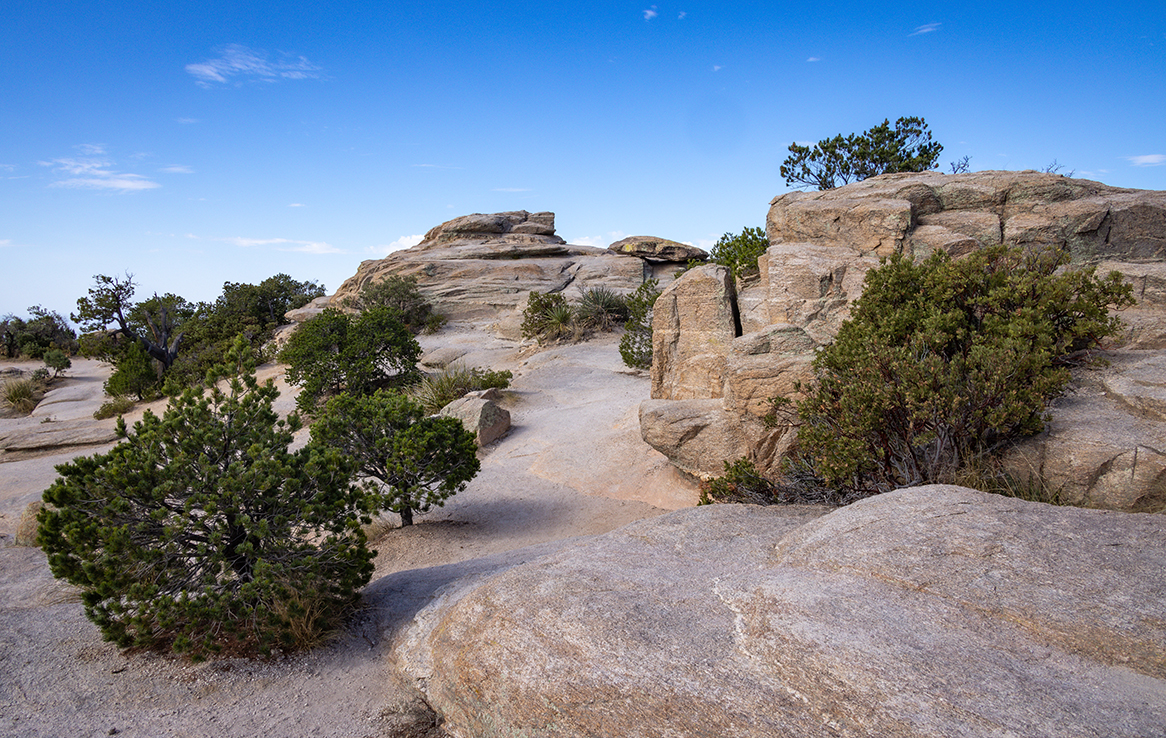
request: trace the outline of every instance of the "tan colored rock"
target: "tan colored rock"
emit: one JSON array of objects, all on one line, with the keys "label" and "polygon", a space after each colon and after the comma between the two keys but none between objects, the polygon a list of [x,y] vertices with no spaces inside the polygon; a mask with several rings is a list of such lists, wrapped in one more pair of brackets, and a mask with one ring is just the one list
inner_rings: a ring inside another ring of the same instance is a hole
[{"label": "tan colored rock", "polygon": [[331,303],[331,296],[323,296],[314,299],[304,306],[285,313],[285,319],[296,324],[300,324],[322,313]]},{"label": "tan colored rock", "polygon": [[901,251],[903,242],[913,224],[912,205],[908,200],[869,198],[844,198],[832,195],[846,188],[816,193],[792,193],[778,197],[772,202],[767,223],[767,233],[771,243],[825,241],[850,248],[864,255],[887,256]]},{"label": "tan colored rock", "polygon": [[652,236],[632,236],[613,243],[607,249],[618,254],[635,256],[654,262],[675,262],[683,264],[691,260],[698,260],[702,261],[708,259],[708,253],[702,249],[686,244]]},{"label": "tan colored rock", "polygon": [[364,287],[395,275],[416,277],[420,292],[433,302],[437,311],[452,319],[500,317],[524,305],[531,290],[543,293],[562,292],[570,298],[577,297],[585,288],[602,286],[622,293],[631,292],[645,280],[645,262],[638,258],[622,257],[604,249],[567,244],[554,233],[554,214],[519,211],[486,215],[478,214],[456,218],[430,230],[423,241],[414,247],[389,254],[385,259],[362,262],[355,275],[344,282],[331,300],[337,305],[358,294]]},{"label": "tan colored rock", "polygon": [[639,413],[640,430],[643,440],[665,456],[680,470],[700,478],[718,476],[724,473],[723,460],[741,458],[749,452],[749,444],[745,426],[738,417],[724,410],[722,402],[717,399],[653,400],[641,402]]},{"label": "tan colored rock", "polygon": [[732,278],[728,268],[713,263],[691,269],[661,293],[653,308],[653,331],[652,398],[678,400],[715,398],[723,395],[724,366],[731,341],[740,333]]},{"label": "tan colored rock", "polygon": [[767,415],[772,409],[768,398],[793,398],[797,396],[795,385],[810,378],[810,365],[818,344],[800,328],[787,324],[772,324],[764,330],[746,334],[737,338],[732,342],[727,360],[727,376],[724,406],[726,410],[741,417],[752,416],[759,419]]},{"label": "tan colored rock", "polygon": [[458,735],[755,737],[1012,735],[1030,737],[1160,735],[1166,720],[1166,533],[1162,517],[1053,507],[953,487],[929,486],[882,495],[827,514],[816,508],[707,506],[656,517],[538,558],[524,557],[441,589],[394,645],[396,656],[422,685],[450,731]]},{"label": "tan colored rock", "polygon": [[840,325],[849,315],[849,303],[860,294],[866,272],[878,265],[878,258],[863,255],[850,247],[798,242],[783,242],[772,245],[767,251],[768,313],[770,321],[799,327],[821,345],[832,341]]},{"label": "tan colored rock", "polygon": [[0,449],[7,451],[41,451],[53,448],[104,443],[116,441],[117,436],[113,421],[94,421],[90,419],[43,423],[34,426],[17,428],[0,435]]},{"label": "tan colored rock", "polygon": [[1110,356],[1111,365],[1103,370],[1081,371],[1075,375],[1076,390],[1053,402],[1046,430],[1010,451],[1005,460],[1007,468],[1019,478],[1039,476],[1069,504],[1116,510],[1144,512],[1166,512],[1166,383],[1166,356],[1163,352],[1129,351]]},{"label": "tan colored rock", "polygon": [[36,541],[39,525],[37,517],[41,509],[45,508],[45,503],[40,500],[34,500],[27,505],[21,514],[14,537],[15,546],[30,547],[36,546]]},{"label": "tan colored rock", "polygon": [[504,435],[510,429],[511,419],[509,411],[500,407],[491,399],[481,396],[472,396],[468,395],[450,403],[440,411],[440,415],[454,418],[460,421],[467,431],[474,434],[477,445],[481,447],[488,445]]}]

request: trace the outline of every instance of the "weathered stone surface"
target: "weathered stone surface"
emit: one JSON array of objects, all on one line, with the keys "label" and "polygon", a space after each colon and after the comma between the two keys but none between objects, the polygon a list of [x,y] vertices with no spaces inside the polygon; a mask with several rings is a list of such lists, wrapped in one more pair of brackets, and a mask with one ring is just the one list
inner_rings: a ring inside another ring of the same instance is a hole
[{"label": "weathered stone surface", "polygon": [[394,650],[455,734],[550,736],[607,735],[664,736],[1162,736],[1166,706],[1166,526],[1162,517],[1058,508],[951,487],[931,486],[882,495],[827,514],[812,508],[702,507],[654,518],[465,583],[454,582],[434,598],[396,642]]},{"label": "weathered stone surface", "polygon": [[31,547],[36,545],[36,538],[39,525],[37,517],[41,509],[45,508],[45,503],[40,500],[34,500],[27,505],[21,514],[14,537],[15,546]]},{"label": "weathered stone surface", "polygon": [[750,415],[761,419],[772,409],[767,400],[774,397],[792,398],[796,396],[795,383],[809,376],[810,366],[817,343],[798,327],[786,324],[774,324],[761,331],[746,334],[733,340],[727,358],[724,406],[729,412],[742,417]]},{"label": "weathered stone surface", "polygon": [[748,453],[749,445],[745,426],[738,417],[724,410],[722,402],[718,399],[691,399],[687,400],[647,400],[641,403],[639,413],[641,435],[644,441],[663,454],[678,468],[697,477],[707,478],[724,474],[723,459],[738,459]]},{"label": "weathered stone surface", "polygon": [[709,264],[694,268],[666,288],[658,298],[653,309],[653,331],[652,398],[676,400],[716,398],[723,395],[724,368],[728,349],[732,341],[740,333],[732,278],[728,268],[715,264]]},{"label": "weathered stone surface", "polygon": [[554,233],[554,214],[517,211],[487,215],[477,214],[456,218],[430,230],[423,241],[414,247],[389,254],[385,259],[362,262],[356,274],[343,283],[332,299],[334,305],[356,295],[366,286],[396,275],[417,277],[419,290],[434,303],[437,310],[453,319],[500,317],[525,304],[529,292],[562,292],[569,298],[577,297],[585,288],[601,286],[624,293],[634,290],[645,280],[645,261],[621,256],[600,248],[569,245]]},{"label": "weathered stone surface", "polygon": [[504,435],[510,429],[511,419],[509,411],[500,407],[491,399],[472,393],[476,396],[468,395],[452,402],[440,411],[440,415],[458,419],[468,431],[474,434],[478,447],[486,446]]},{"label": "weathered stone surface", "polygon": [[708,253],[702,249],[682,243],[652,236],[632,236],[613,243],[607,248],[611,251],[619,254],[635,256],[654,262],[674,262],[685,263],[691,260],[704,260],[708,259]]},{"label": "weathered stone surface", "polygon": [[87,421],[68,421],[43,423],[30,427],[21,427],[0,435],[0,449],[7,451],[35,451],[60,447],[104,443],[118,440],[113,422],[95,422],[91,419]]},{"label": "weathered stone surface", "polygon": [[331,303],[331,296],[323,296],[314,299],[304,306],[284,313],[286,320],[298,324],[305,322],[324,311]]},{"label": "weathered stone surface", "polygon": [[849,303],[860,295],[866,272],[878,265],[878,258],[863,255],[850,247],[816,243],[783,242],[772,245],[767,251],[768,313],[770,322],[789,324],[802,329],[821,345],[832,341],[840,325],[849,315]]},{"label": "weathered stone surface", "polygon": [[1053,402],[1050,422],[1044,432],[1012,450],[1006,458],[1008,469],[1021,479],[1038,474],[1069,503],[1091,507],[1142,512],[1166,512],[1166,356],[1161,352],[1132,351],[1114,354],[1107,369],[1077,372],[1074,391]]},{"label": "weathered stone surface", "polygon": [[[783,351],[766,370],[766,353],[734,354],[736,343],[699,340],[709,321],[689,321],[695,333],[687,337],[668,302],[656,308],[664,347],[688,345],[681,362],[662,352],[653,368],[653,398],[723,398],[723,408],[741,418],[751,458],[771,467],[790,440],[754,423],[767,393],[810,379],[808,368],[815,349],[832,341],[861,291],[866,273],[884,257],[897,252],[920,259],[940,249],[957,258],[983,247],[1002,243],[1068,252],[1072,267],[1097,266],[1102,274],[1116,269],[1133,288],[1138,305],[1121,313],[1127,329],[1113,344],[1125,350],[1166,350],[1166,192],[1120,189],[1094,182],[1028,171],[947,175],[936,172],[885,175],[824,192],[793,192],[773,199],[766,222],[770,247],[759,261],[765,291],[739,285],[740,327],[747,334],[765,333],[769,324],[792,326],[807,337],[800,358]],[[1159,497],[1157,467],[1163,434],[1136,410],[1118,403],[1078,411],[1067,399],[1054,407],[1054,424],[1059,412],[1077,424],[1104,424],[1108,432],[1092,434],[1060,424],[1033,464],[1072,489],[1069,497],[1108,507],[1131,505],[1140,510]],[[1137,482],[1137,489],[1118,483],[1124,474]]]}]

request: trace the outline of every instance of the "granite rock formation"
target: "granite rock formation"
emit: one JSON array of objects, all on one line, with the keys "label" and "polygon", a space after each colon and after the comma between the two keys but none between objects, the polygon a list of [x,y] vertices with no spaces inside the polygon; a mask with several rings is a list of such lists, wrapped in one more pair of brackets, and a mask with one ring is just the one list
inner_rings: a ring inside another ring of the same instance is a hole
[{"label": "granite rock formation", "polygon": [[[1144,412],[1142,400],[1127,401],[1111,386],[1127,365],[1139,365],[1138,379],[1125,381],[1122,387],[1150,387],[1151,396],[1164,391],[1166,375],[1155,370],[1166,347],[1166,192],[1114,188],[1095,182],[1035,172],[985,172],[951,175],[930,172],[884,175],[825,192],[794,192],[773,199],[766,222],[770,246],[759,260],[760,278],[746,283],[729,283],[720,296],[703,288],[715,266],[691,271],[664,292],[670,298],[654,314],[653,400],[702,405],[665,412],[657,401],[642,410],[644,439],[671,437],[656,427],[670,417],[698,415],[737,437],[719,442],[726,448],[744,447],[759,468],[774,469],[797,432],[791,425],[768,428],[760,419],[769,412],[768,397],[792,397],[795,382],[807,379],[815,349],[831,341],[862,288],[865,274],[885,256],[900,253],[920,258],[939,248],[956,257],[994,243],[1057,248],[1069,252],[1073,264],[1097,266],[1101,272],[1118,271],[1134,288],[1137,305],[1121,314],[1128,328],[1115,347],[1114,368],[1079,376],[1080,385],[1101,384],[1093,407],[1084,402],[1084,395],[1075,394],[1055,404],[1049,433],[1033,438],[1025,452],[1028,466],[1065,483],[1068,497],[1095,506],[1132,510],[1166,509],[1166,467],[1162,459],[1166,420]],[[726,459],[679,451],[687,439],[674,439],[658,448],[686,471],[705,477],[720,472]],[[699,347],[697,337],[713,329],[701,316],[721,312],[734,316],[735,332]],[[1090,419],[1104,417],[1113,434],[1087,441]],[[722,399],[721,416],[713,422],[708,399]],[[1133,480],[1118,492],[1117,478]]]},{"label": "granite rock formation", "polygon": [[520,557],[440,589],[397,638],[395,652],[454,734],[480,736],[860,736],[1019,735],[1030,736],[1162,736],[1166,710],[1166,517],[1053,507],[953,487],[931,486],[893,492],[831,512],[811,507],[714,506],[683,510],[570,545],[548,555]]},{"label": "granite rock formation", "polygon": [[657,261],[594,247],[568,244],[555,233],[554,213],[517,211],[492,214],[476,214],[459,217],[432,228],[418,245],[380,259],[362,262],[356,274],[343,283],[330,304],[342,304],[346,298],[356,296],[364,286],[396,275],[417,277],[419,289],[435,304],[437,310],[453,319],[480,319],[502,317],[524,307],[530,291],[545,293],[563,292],[570,300],[579,296],[585,288],[603,286],[620,293],[630,293],[646,279],[657,276],[669,266],[674,273],[681,263]]}]

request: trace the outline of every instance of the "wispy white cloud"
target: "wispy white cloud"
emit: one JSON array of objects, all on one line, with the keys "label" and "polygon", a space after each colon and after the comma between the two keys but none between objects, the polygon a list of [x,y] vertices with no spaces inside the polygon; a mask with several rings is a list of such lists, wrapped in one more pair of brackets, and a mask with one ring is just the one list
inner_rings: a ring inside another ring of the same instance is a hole
[{"label": "wispy white cloud", "polygon": [[305,56],[288,57],[280,61],[273,61],[267,58],[265,52],[254,50],[242,45],[233,44],[222,47],[219,58],[186,65],[185,70],[194,77],[197,84],[205,87],[226,83],[236,78],[238,84],[246,81],[274,82],[282,79],[306,79],[322,77],[322,69],[311,63]]},{"label": "wispy white cloud", "polygon": [[290,203],[287,207],[294,208],[299,208],[306,207],[305,204],[299,203]]},{"label": "wispy white cloud", "polygon": [[1166,155],[1158,154],[1153,154],[1149,155],[1143,155],[1124,157],[1135,166],[1143,167],[1148,166],[1157,166],[1166,164]]},{"label": "wispy white cloud", "polygon": [[0,248],[15,247],[18,246],[9,239],[0,239]]},{"label": "wispy white cloud", "polygon": [[114,161],[100,156],[106,152],[103,145],[86,144],[76,147],[83,153],[90,156],[74,158],[61,158],[38,162],[43,166],[51,167],[54,173],[66,177],[50,183],[50,187],[77,189],[110,190],[122,192],[137,191],[156,188],[162,186],[142,175],[113,171]]},{"label": "wispy white cloud", "polygon": [[410,248],[420,243],[424,237],[422,234],[415,234],[401,237],[387,244],[373,246],[366,249],[369,253],[382,256],[394,252]]},{"label": "wispy white cloud", "polygon": [[687,14],[686,11],[680,11],[678,15],[678,19],[682,19],[681,20],[685,18]]},{"label": "wispy white cloud", "polygon": [[579,236],[567,240],[572,244],[591,246],[601,248],[606,248],[611,244],[628,237],[628,234],[621,231],[612,231],[605,235],[591,236]]},{"label": "wispy white cloud", "polygon": [[219,240],[244,248],[250,248],[258,246],[271,246],[280,251],[316,254],[333,254],[346,253],[342,250],[325,242],[308,241],[279,238],[271,238],[261,239],[238,237],[227,237]]},{"label": "wispy white cloud", "polygon": [[819,57],[809,57],[806,61],[811,63],[813,62],[817,62],[821,60]]},{"label": "wispy white cloud", "polygon": [[193,168],[185,165],[172,165],[174,166],[163,167],[160,171],[169,173],[188,174],[194,173]]},{"label": "wispy white cloud", "polygon": [[446,169],[463,169],[463,167],[446,165],[442,165],[426,163],[421,164],[415,164],[411,165],[412,167],[419,168]]},{"label": "wispy white cloud", "polygon": [[657,5],[653,5],[648,9],[642,10],[645,21],[649,21],[654,18],[658,16]]},{"label": "wispy white cloud", "polygon": [[527,192],[532,191],[528,188],[495,188],[491,191],[497,192],[516,193],[523,192]]},{"label": "wispy white cloud", "polygon": [[174,120],[180,124],[186,125],[198,123],[199,121],[198,119],[182,117]]},{"label": "wispy white cloud", "polygon": [[942,23],[930,23],[919,26],[908,36],[911,36],[925,34],[937,31],[941,27]]},{"label": "wispy white cloud", "polygon": [[722,69],[724,67],[719,65],[714,65],[712,68],[713,71],[716,72]]}]

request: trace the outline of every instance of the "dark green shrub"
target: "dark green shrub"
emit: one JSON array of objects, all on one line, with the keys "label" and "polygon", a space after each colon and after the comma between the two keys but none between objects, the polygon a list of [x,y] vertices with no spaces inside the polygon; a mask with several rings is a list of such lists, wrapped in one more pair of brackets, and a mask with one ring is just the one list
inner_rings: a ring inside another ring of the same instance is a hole
[{"label": "dark green shrub", "polygon": [[127,347],[118,361],[114,372],[105,383],[104,388],[107,394],[113,396],[132,396],[140,400],[153,399],[158,396],[161,385],[161,378],[155,366],[154,362],[139,343],[135,342]]},{"label": "dark green shrub", "polygon": [[76,351],[78,346],[75,334],[61,315],[38,306],[33,306],[28,309],[30,316],[27,320],[13,315],[7,315],[0,319],[0,353],[9,358],[15,358],[22,355],[35,359],[41,358],[50,350],[60,350],[68,354]]},{"label": "dark green shrub", "polygon": [[585,290],[575,308],[575,319],[583,329],[607,332],[624,323],[628,318],[628,310],[626,298],[603,286]]},{"label": "dark green shrub", "polygon": [[425,411],[406,397],[383,391],[360,397],[343,393],[329,400],[324,411],[311,428],[312,442],[336,447],[357,464],[359,474],[367,478],[366,489],[374,507],[400,513],[403,526],[413,525],[413,512],[425,512],[435,505],[442,506],[447,498],[462,490],[479,470],[475,437],[455,418],[426,416]]},{"label": "dark green shrub", "polygon": [[798,441],[815,473],[833,488],[858,494],[872,494],[910,485],[950,481],[961,467],[1043,427],[1046,404],[1066,390],[1071,363],[1084,361],[1089,350],[1117,332],[1121,322],[1106,309],[1132,304],[1131,290],[1116,273],[1097,279],[1093,269],[1058,271],[1068,256],[1049,250],[1032,253],[999,245],[952,262],[942,251],[918,264],[897,255],[868,273],[863,291],[833,344],[820,352],[814,362],[815,381],[797,407],[802,420]]},{"label": "dark green shrub", "polygon": [[[123,647],[170,649],[199,659],[211,654],[242,655],[294,648],[335,625],[372,574],[371,557],[360,529],[365,499],[351,483],[354,468],[338,451],[311,444],[295,453],[288,451],[299,418],[280,421],[272,406],[279,392],[270,382],[260,386],[249,366],[236,365],[211,372],[209,389],[189,389],[172,401],[161,419],[149,411],[130,431],[120,419],[118,429],[124,440],[109,453],[80,458],[56,468],[61,476],[42,496],[51,507],[41,512],[38,543],[47,554],[54,575],[80,587],[86,613],[108,639]],[[240,340],[228,357],[236,362],[245,357],[247,346]],[[224,388],[212,381],[237,371]]]},{"label": "dark green shrub", "polygon": [[840,135],[820,141],[812,147],[795,143],[789,146],[790,155],[779,168],[782,176],[790,186],[813,186],[820,190],[830,189],[885,173],[927,171],[936,167],[943,145],[932,141],[926,122],[921,117],[900,117],[892,129],[888,119],[860,134]]},{"label": "dark green shrub", "polygon": [[657,280],[651,279],[641,284],[625,301],[628,312],[628,318],[624,325],[625,332],[621,339],[619,346],[620,353],[625,365],[633,368],[644,369],[650,368],[652,363],[652,312],[654,304],[660,294]]},{"label": "dark green shrub", "polygon": [[421,374],[415,366],[421,350],[410,331],[399,321],[397,310],[386,306],[376,306],[354,316],[330,308],[303,324],[294,332],[280,355],[280,360],[287,365],[287,381],[302,388],[296,404],[304,412],[313,412],[320,402],[329,396],[345,392],[351,394],[371,394],[380,388],[413,384]]},{"label": "dark green shrub", "polygon": [[451,402],[462,397],[467,393],[491,388],[503,389],[508,388],[513,375],[509,370],[499,371],[486,370],[478,367],[469,368],[462,365],[453,365],[442,370],[436,374],[423,377],[417,385],[410,389],[409,394],[427,413],[436,413]]},{"label": "dark green shrub", "polygon": [[413,276],[390,275],[387,279],[379,282],[367,284],[361,291],[357,298],[349,300],[346,306],[361,311],[380,306],[387,307],[397,311],[399,319],[414,334],[422,332],[435,333],[445,324],[445,317],[434,312],[431,304],[419,290],[417,277]]},{"label": "dark green shrub", "polygon": [[523,337],[533,338],[541,342],[545,340],[553,340],[571,335],[575,332],[574,320],[575,316],[574,310],[567,302],[565,297],[559,293],[542,294],[533,290],[528,297],[527,305],[524,311],[524,318],[521,328]]},{"label": "dark green shrub", "polygon": [[757,259],[766,251],[769,245],[767,236],[763,228],[755,228],[745,227],[740,234],[725,233],[710,250],[710,261],[728,267],[735,278],[743,278],[758,275]]},{"label": "dark green shrub", "polygon": [[71,367],[71,360],[65,352],[59,349],[51,349],[45,352],[43,359],[47,368],[53,371],[51,379],[55,379]]}]

